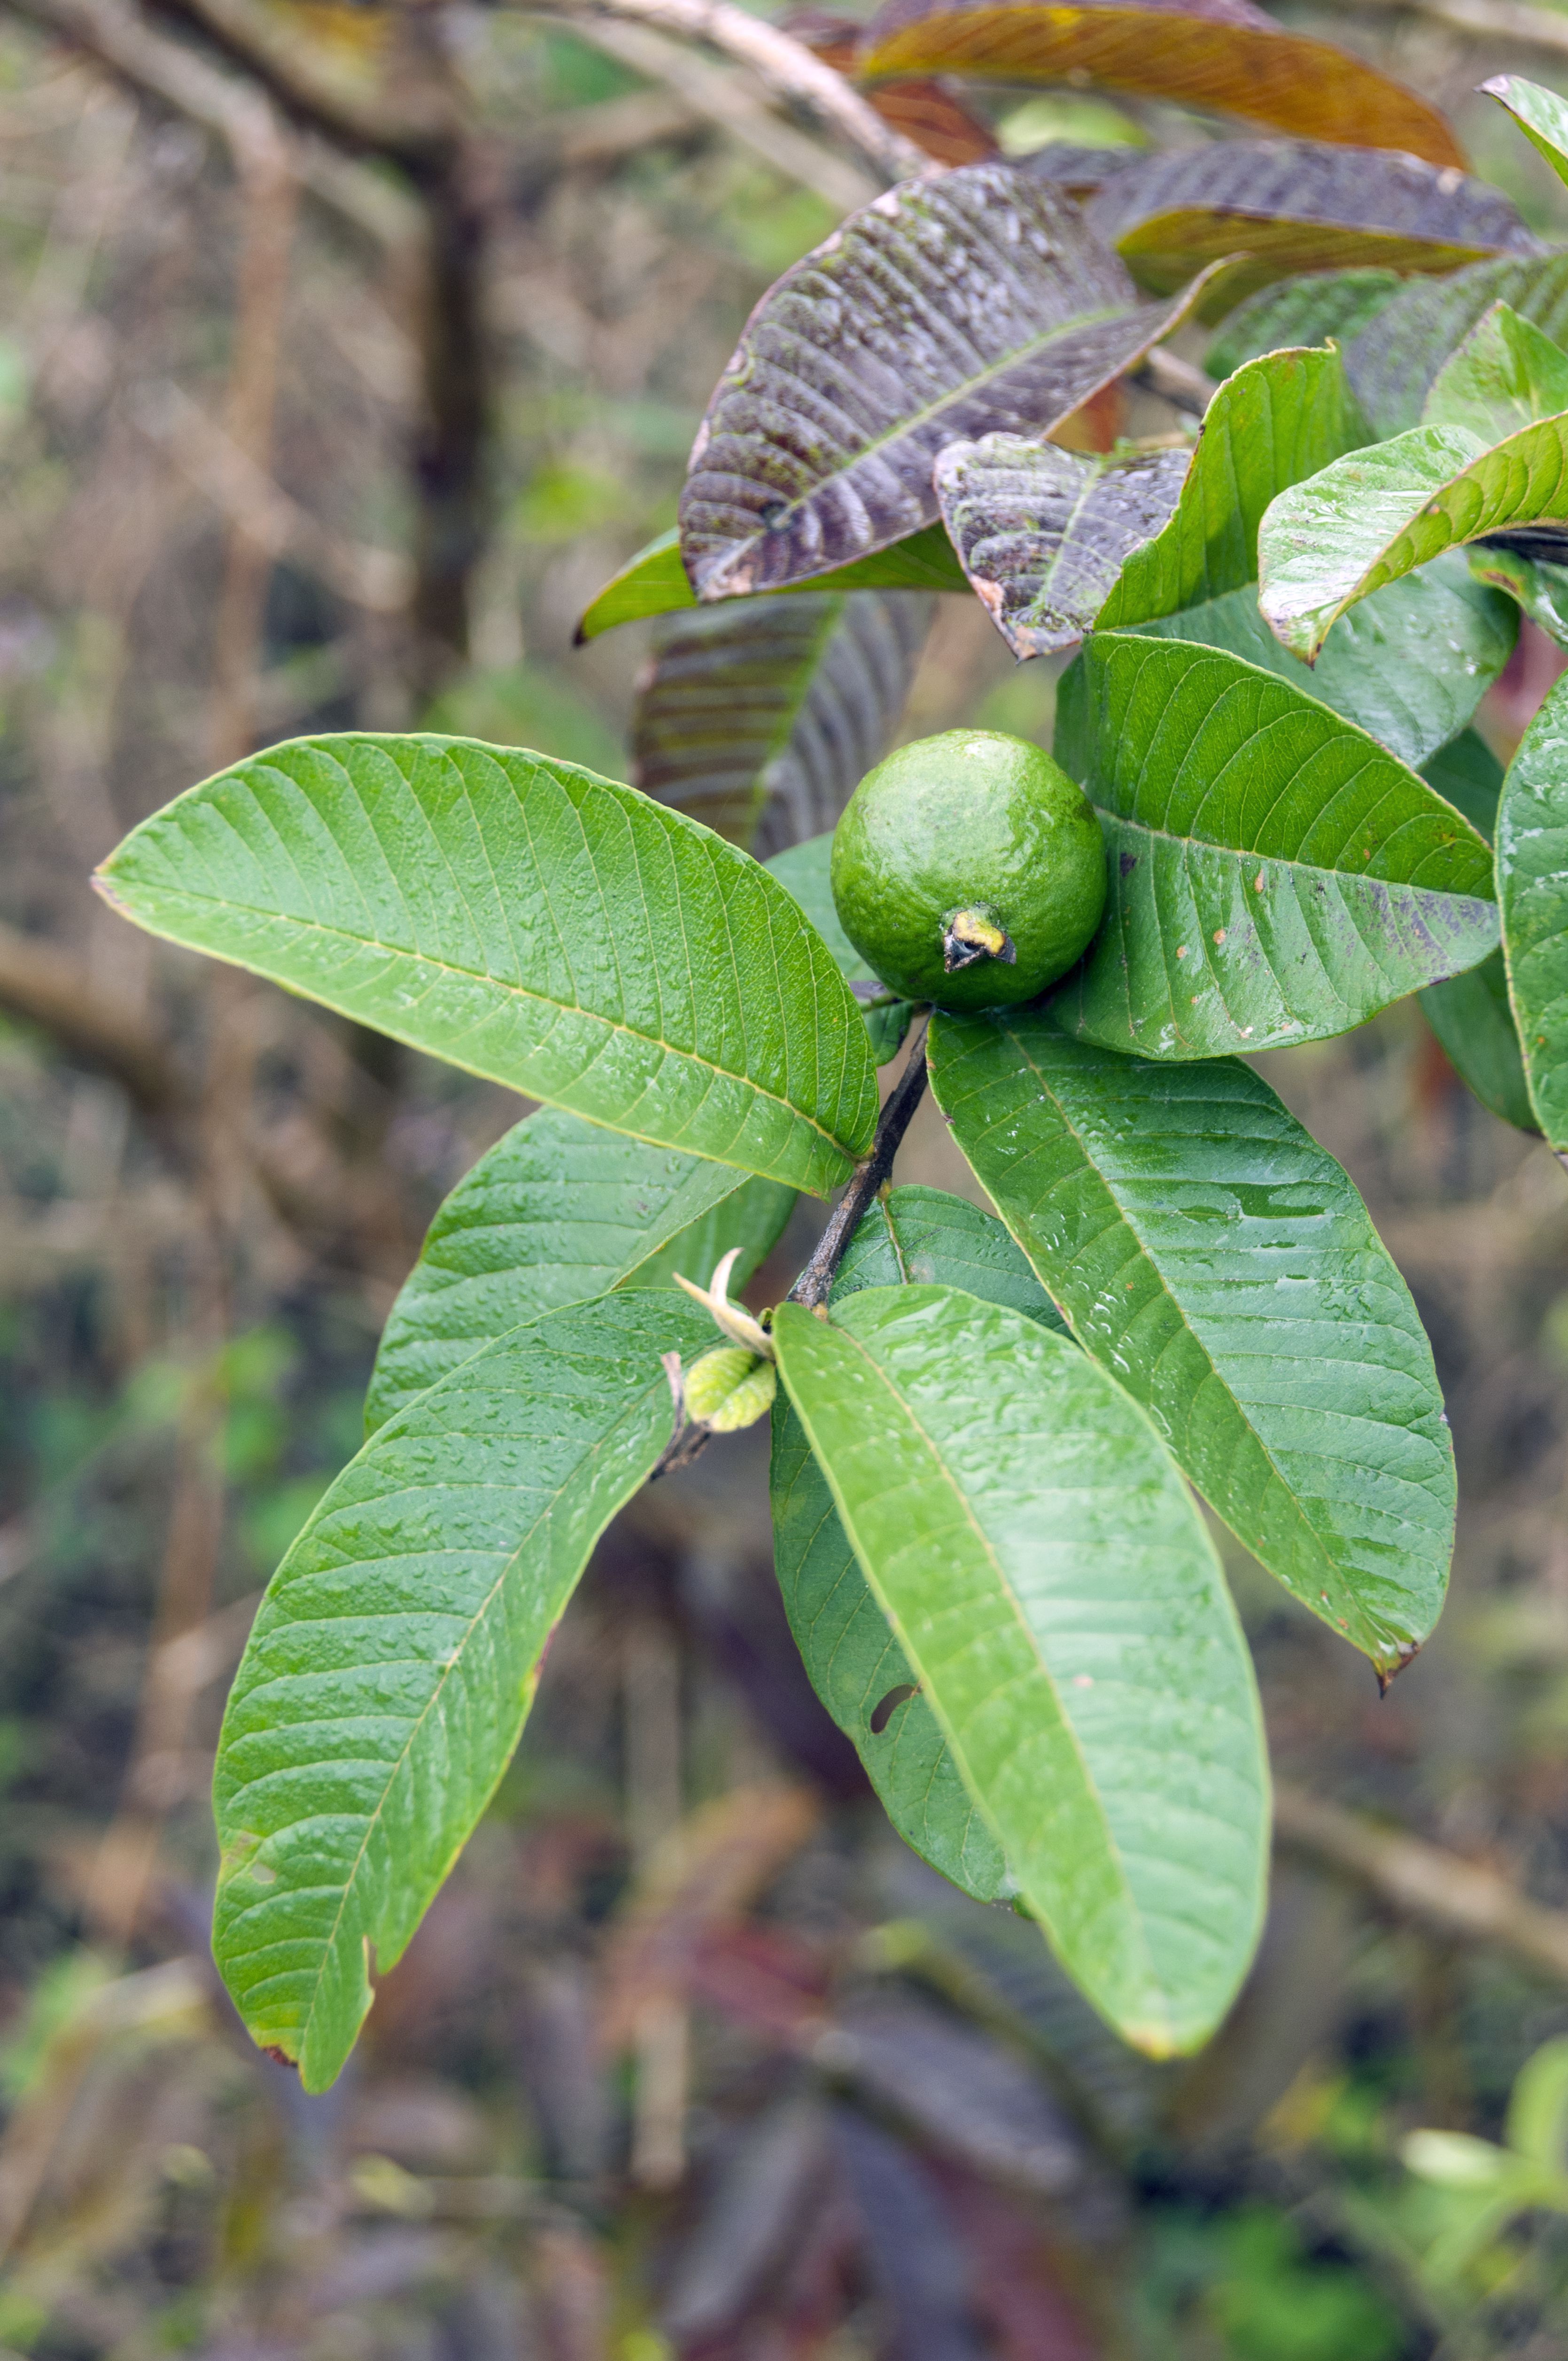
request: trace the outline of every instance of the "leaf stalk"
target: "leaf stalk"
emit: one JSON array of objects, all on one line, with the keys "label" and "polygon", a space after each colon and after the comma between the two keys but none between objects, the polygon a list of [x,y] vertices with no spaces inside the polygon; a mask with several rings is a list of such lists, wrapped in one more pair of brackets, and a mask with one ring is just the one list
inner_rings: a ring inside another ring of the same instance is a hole
[{"label": "leaf stalk", "polygon": [[860,1165],[830,1216],[816,1249],[791,1289],[787,1299],[824,1317],[832,1282],[860,1221],[889,1179],[895,1155],[926,1090],[927,1076],[925,1038],[928,1017],[921,1017],[903,1072],[882,1109],[871,1150]]}]

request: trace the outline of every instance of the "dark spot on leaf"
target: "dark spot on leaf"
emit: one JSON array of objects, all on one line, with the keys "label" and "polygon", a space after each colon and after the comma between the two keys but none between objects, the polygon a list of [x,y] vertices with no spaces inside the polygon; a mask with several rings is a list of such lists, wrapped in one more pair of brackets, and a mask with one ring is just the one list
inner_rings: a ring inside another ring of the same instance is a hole
[{"label": "dark spot on leaf", "polygon": [[264,2046],[264,2054],[274,2062],[291,2070],[298,2071],[298,2061],[289,2057],[281,2048],[274,2046]]},{"label": "dark spot on leaf", "polygon": [[1124,851],[1120,853],[1119,865],[1119,874],[1124,878],[1137,866],[1137,856]]},{"label": "dark spot on leaf", "polygon": [[917,1686],[905,1683],[894,1687],[881,1699],[871,1714],[869,1725],[871,1732],[874,1737],[883,1734],[898,1707],[918,1693]]}]

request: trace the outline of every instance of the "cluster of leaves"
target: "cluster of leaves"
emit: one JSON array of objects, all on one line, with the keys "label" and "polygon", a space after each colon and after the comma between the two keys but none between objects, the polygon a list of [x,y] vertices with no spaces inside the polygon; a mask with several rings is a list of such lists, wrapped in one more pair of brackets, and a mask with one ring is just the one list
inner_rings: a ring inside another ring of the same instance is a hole
[{"label": "cluster of leaves", "polygon": [[[323,2086],[477,1818],[515,1747],[548,1640],[607,1521],[672,1455],[672,1379],[710,1345],[724,1294],[672,1285],[761,1267],[799,1193],[850,1192],[795,1298],[739,1333],[777,1372],[773,1488],[780,1587],[808,1671],[907,1840],[965,1889],[1030,1914],[1109,2021],[1157,2056],[1201,2042],[1234,1996],[1262,1920],[1268,1780],[1253,1672],[1195,1491],[1288,1590],[1391,1676],[1439,1613],[1453,1536],[1453,1462],[1429,1345],[1352,1182],[1236,1054],[1328,1038],[1420,991],[1453,1058],[1492,1105],[1568,1148],[1563,694],[1549,701],[1505,783],[1469,722],[1528,611],[1556,615],[1555,539],[1568,531],[1568,357],[1552,337],[1568,267],[1462,169],[1448,128],[1407,93],[1232,0],[1185,9],[893,1],[850,61],[865,75],[1080,73],[1246,114],[1297,135],[1095,167],[1075,153],[977,162],[890,191],[777,282],[753,313],[696,438],[677,528],[608,586],[582,626],[668,616],[639,711],[637,789],[537,756],[438,736],[306,740],[249,759],[148,820],[104,866],[103,889],[129,917],[543,1103],[453,1193],[389,1323],[370,1394],[369,1437],[278,1569],[235,1685],[217,1770],[219,1961],[254,2037]],[[1102,817],[1111,884],[1105,919],[1080,968],[1042,1005],[982,1019],[936,1016],[888,1105],[905,1118],[926,1077],[995,1215],[938,1191],[882,1191],[897,1129],[878,1114],[877,1075],[910,1027],[841,936],[828,891],[828,829],[894,723],[933,592],[973,587],[1019,653],[1084,644],[1062,684],[1056,750]],[[1196,444],[1081,452],[1061,443],[1183,321],[1224,316],[1223,383]],[[1499,92],[1554,156],[1568,133],[1547,93]]]}]

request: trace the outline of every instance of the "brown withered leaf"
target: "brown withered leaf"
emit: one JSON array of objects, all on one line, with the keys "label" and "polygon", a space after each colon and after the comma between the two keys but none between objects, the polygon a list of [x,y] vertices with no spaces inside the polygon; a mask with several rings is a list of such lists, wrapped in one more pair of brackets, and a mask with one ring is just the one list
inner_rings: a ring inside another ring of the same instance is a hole
[{"label": "brown withered leaf", "polygon": [[1207,263],[1245,255],[1212,291],[1207,309],[1213,317],[1266,284],[1298,272],[1382,264],[1406,273],[1442,274],[1497,253],[1536,256],[1541,247],[1507,197],[1467,175],[1404,154],[1294,139],[1234,142],[1143,158],[1106,181],[1086,203],[1087,218],[1105,242],[1115,247],[1140,284],[1157,293],[1171,292]]},{"label": "brown withered leaf", "polygon": [[[954,166],[989,159],[1000,152],[991,127],[956,94],[932,77],[883,82],[866,94],[876,114],[938,161]],[[853,73],[861,26],[860,20],[805,7],[783,17],[779,27],[845,75]]]},{"label": "brown withered leaf", "polygon": [[754,310],[700,427],[679,510],[683,561],[700,599],[715,599],[810,578],[901,539],[937,518],[931,467],[942,446],[994,431],[1046,434],[1143,357],[1186,313],[1189,296],[1165,305],[1139,303],[1124,267],[1087,228],[1072,202],[1049,186],[995,163],[964,167],[935,181],[905,182],[866,207],[776,283]]},{"label": "brown withered leaf", "polygon": [[881,757],[901,712],[934,607],[924,593],[804,593],[785,599],[729,602],[673,614],[657,624],[652,656],[640,681],[630,730],[634,785],[763,856],[832,828],[858,781]]},{"label": "brown withered leaf", "polygon": [[1094,459],[1007,434],[950,445],[938,458],[934,475],[944,520],[973,587],[1014,653],[1023,659],[1075,644],[1102,606],[1127,555],[1163,528],[1175,509],[1191,456],[1185,448]]},{"label": "brown withered leaf", "polygon": [[887,0],[865,30],[858,66],[862,79],[928,73],[965,73],[1012,82],[1095,83],[1224,114],[1330,142],[1401,149],[1438,165],[1464,167],[1464,156],[1443,116],[1413,93],[1329,42],[1287,31],[1247,0],[1072,0],[1070,5],[1038,5],[1038,0]]}]

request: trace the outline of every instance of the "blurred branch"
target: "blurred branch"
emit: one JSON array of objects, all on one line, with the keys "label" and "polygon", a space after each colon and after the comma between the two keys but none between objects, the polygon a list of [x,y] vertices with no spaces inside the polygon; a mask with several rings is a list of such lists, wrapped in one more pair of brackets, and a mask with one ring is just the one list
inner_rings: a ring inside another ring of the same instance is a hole
[{"label": "blurred branch", "polygon": [[[460,136],[444,74],[407,75],[397,93],[366,91],[356,74],[333,69],[328,52],[303,36],[296,20],[258,0],[160,0],[167,13],[185,21],[262,83],[287,113],[331,139],[400,162],[417,178],[448,159]],[[404,11],[400,21],[408,23],[415,12]]]},{"label": "blurred branch", "polygon": [[1400,1830],[1387,1828],[1281,1782],[1275,1789],[1275,1828],[1279,1842],[1291,1850],[1354,1879],[1382,1904],[1441,1938],[1493,1944],[1559,1982],[1568,1982],[1568,1915],[1531,1902],[1508,1878]]},{"label": "blurred branch", "polygon": [[194,1102],[191,1087],[156,1029],[115,998],[102,991],[74,958],[47,941],[0,924],[0,1009],[40,1028],[73,1059],[118,1081],[143,1113],[160,1123],[188,1112]]},{"label": "blurred branch", "polygon": [[1551,9],[1522,4],[1522,0],[1367,0],[1372,9],[1413,16],[1488,42],[1508,42],[1568,58],[1568,16]]},{"label": "blurred branch", "polygon": [[883,179],[871,177],[773,113],[751,85],[750,77],[714,63],[645,25],[574,16],[574,29],[579,38],[634,71],[664,84],[695,115],[746,146],[776,170],[816,193],[839,213],[853,212],[878,195]]},{"label": "blurred branch", "polygon": [[726,0],[555,0],[555,5],[539,5],[535,0],[530,13],[557,15],[573,23],[586,38],[587,22],[597,16],[629,20],[687,40],[706,42],[752,71],[774,96],[797,107],[841,137],[883,184],[931,171],[930,159],[883,120],[851,83],[793,37]]}]

